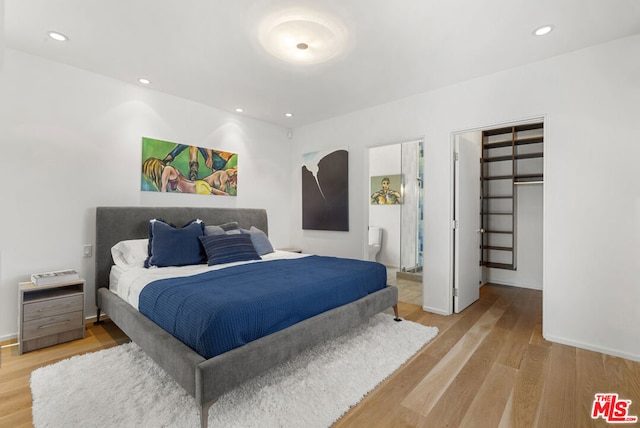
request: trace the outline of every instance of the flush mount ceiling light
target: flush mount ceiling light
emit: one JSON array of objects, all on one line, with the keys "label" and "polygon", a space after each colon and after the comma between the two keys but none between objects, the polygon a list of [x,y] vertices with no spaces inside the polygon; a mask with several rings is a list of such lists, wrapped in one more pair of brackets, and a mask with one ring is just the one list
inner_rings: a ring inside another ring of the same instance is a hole
[{"label": "flush mount ceiling light", "polygon": [[545,25],[540,27],[539,27],[534,30],[533,33],[536,36],[543,36],[548,34],[554,29],[553,25]]},{"label": "flush mount ceiling light", "polygon": [[140,78],[139,77],[138,82],[145,85],[149,85],[151,83],[149,79],[144,78]]},{"label": "flush mount ceiling light", "polygon": [[335,17],[328,14],[310,10],[297,8],[280,11],[267,16],[258,26],[258,39],[263,48],[270,54],[284,61],[302,64],[315,64],[327,61],[343,53],[347,47],[348,33],[345,26]]},{"label": "flush mount ceiling light", "polygon": [[285,113],[284,116],[290,118],[294,116],[293,113]]},{"label": "flush mount ceiling light", "polygon": [[48,34],[49,37],[54,40],[64,42],[64,41],[68,41],[69,39],[67,36],[59,32],[53,31],[49,31]]}]

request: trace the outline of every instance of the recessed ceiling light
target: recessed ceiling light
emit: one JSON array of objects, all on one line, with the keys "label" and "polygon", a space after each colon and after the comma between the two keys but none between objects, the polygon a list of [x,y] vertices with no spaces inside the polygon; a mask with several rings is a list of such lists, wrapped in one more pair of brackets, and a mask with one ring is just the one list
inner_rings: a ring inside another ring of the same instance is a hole
[{"label": "recessed ceiling light", "polygon": [[285,113],[284,115],[289,118],[294,116],[293,113]]},{"label": "recessed ceiling light", "polygon": [[267,16],[258,26],[258,39],[263,48],[270,54],[279,59],[289,62],[301,64],[315,64],[327,61],[343,53],[347,49],[348,33],[346,26],[336,17],[326,13],[298,7],[294,8],[284,9]]},{"label": "recessed ceiling light", "polygon": [[140,83],[146,85],[150,84],[152,82],[148,79],[144,78],[139,78],[138,81]]},{"label": "recessed ceiling light", "polygon": [[542,36],[548,34],[554,29],[553,25],[545,25],[540,27],[539,27],[534,30],[533,33],[536,36]]},{"label": "recessed ceiling light", "polygon": [[68,41],[69,39],[67,36],[61,33],[53,31],[50,31],[48,34],[50,38],[51,38],[57,41]]},{"label": "recessed ceiling light", "polygon": [[239,113],[242,113],[244,111],[243,108],[236,108],[235,111]]}]

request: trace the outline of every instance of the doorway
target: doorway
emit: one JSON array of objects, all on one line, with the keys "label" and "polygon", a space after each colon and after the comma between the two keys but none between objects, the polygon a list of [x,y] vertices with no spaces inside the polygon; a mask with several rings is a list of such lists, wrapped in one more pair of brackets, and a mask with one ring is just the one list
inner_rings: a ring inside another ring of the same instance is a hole
[{"label": "doorway", "polygon": [[[515,148],[533,143],[533,138],[527,133],[534,123],[540,124],[538,128],[543,129],[543,117],[529,120],[452,133],[452,146],[454,162],[453,196],[453,267],[452,296],[454,312],[460,312],[478,298],[480,285],[489,283],[542,290],[543,268],[543,183],[544,157],[539,153],[525,150],[521,151]],[[518,263],[513,262],[508,269],[489,263],[482,263],[488,249],[492,251],[510,251],[517,256]],[[527,166],[522,160],[538,162],[540,180],[525,183],[518,180],[519,176],[528,176]],[[513,227],[509,229],[494,223],[486,223],[487,216],[502,217],[513,216]],[[485,136],[495,134],[507,128],[514,128],[509,143],[489,139]],[[509,183],[502,185],[513,189],[510,193],[498,188],[490,190],[486,181],[494,182],[508,178]],[[485,147],[512,147],[510,155],[489,154]],[[512,164],[510,174],[494,169],[501,164]],[[511,241],[505,243],[497,242],[496,234],[500,237],[511,235]],[[539,138],[538,144],[544,144],[544,135]],[[509,209],[505,209],[505,203],[510,203]],[[491,237],[485,236],[488,232],[492,233]]]},{"label": "doorway", "polygon": [[388,283],[399,287],[399,300],[405,302],[422,306],[423,230],[423,196],[424,154],[423,139],[369,148],[368,188],[368,225],[370,230],[381,230],[382,239],[379,252],[375,256],[375,260],[385,265],[388,273]]}]

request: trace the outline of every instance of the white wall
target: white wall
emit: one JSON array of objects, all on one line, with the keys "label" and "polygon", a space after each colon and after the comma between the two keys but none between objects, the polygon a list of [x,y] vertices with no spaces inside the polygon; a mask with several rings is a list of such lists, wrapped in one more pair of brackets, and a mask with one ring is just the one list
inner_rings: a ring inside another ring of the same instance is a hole
[{"label": "white wall", "polygon": [[[378,254],[377,261],[388,267],[400,267],[401,224],[401,205],[369,205],[368,213],[369,217],[369,225],[377,226],[383,228],[383,237],[380,254]],[[401,144],[393,144],[369,149],[369,177],[401,174]],[[375,191],[381,189],[379,182],[377,188],[371,189],[369,185],[367,194],[370,196]]]},{"label": "white wall", "polygon": [[4,13],[5,15],[4,6],[4,0],[0,0],[0,69],[1,71],[3,67],[4,57],[4,49],[5,45],[4,28]]},{"label": "white wall", "polygon": [[[268,209],[270,237],[275,247],[289,246],[290,188],[290,144],[285,129],[207,107],[153,91],[7,49],[0,81],[0,133],[1,149],[0,164],[2,173],[0,229],[0,341],[15,336],[17,330],[18,282],[28,280],[31,273],[64,268],[75,268],[87,279],[86,310],[89,315],[95,314],[94,297],[94,258],[82,258],[81,245],[95,243],[95,207],[108,205],[254,207]],[[150,193],[140,191],[141,140],[143,136],[239,153],[238,197]]]},{"label": "white wall", "polygon": [[[451,312],[451,275],[452,163],[450,145],[451,133],[536,117],[545,116],[543,334],[548,339],[640,360],[640,342],[637,338],[637,327],[640,323],[640,174],[637,163],[640,158],[639,130],[640,104],[640,36],[634,36],[546,60],[315,124],[296,130],[293,159],[299,158],[301,153],[347,143],[350,150],[350,195],[362,194],[368,185],[364,163],[366,147],[386,141],[402,141],[417,135],[425,135],[425,231],[424,307],[437,312]],[[343,256],[362,257],[366,238],[364,227],[354,227],[335,242],[331,233],[306,234],[301,231],[299,180],[293,185],[291,240],[306,250]],[[355,197],[350,200],[350,222],[356,226],[365,218],[367,206]]]}]

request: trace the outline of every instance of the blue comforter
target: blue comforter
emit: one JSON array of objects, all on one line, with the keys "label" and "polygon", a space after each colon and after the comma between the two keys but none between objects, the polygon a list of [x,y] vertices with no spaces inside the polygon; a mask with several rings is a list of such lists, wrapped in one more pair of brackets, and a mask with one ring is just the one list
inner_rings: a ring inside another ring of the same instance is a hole
[{"label": "blue comforter", "polygon": [[348,259],[318,256],[309,256],[298,259],[276,260],[240,265],[187,277],[158,280],[147,285],[140,294],[139,303],[140,312],[204,357],[209,358],[288,327],[298,322],[361,298],[386,286],[386,268],[379,263]]}]

